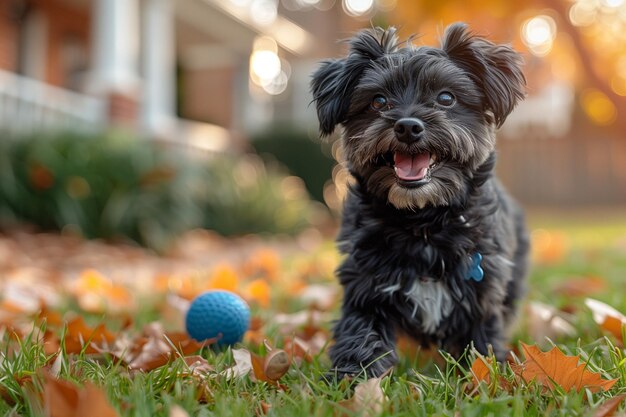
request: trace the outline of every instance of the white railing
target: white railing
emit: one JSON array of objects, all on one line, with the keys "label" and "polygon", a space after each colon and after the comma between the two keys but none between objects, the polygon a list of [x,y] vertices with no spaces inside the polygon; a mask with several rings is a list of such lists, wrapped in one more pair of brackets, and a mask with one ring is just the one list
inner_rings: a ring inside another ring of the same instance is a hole
[{"label": "white railing", "polygon": [[0,70],[0,131],[19,134],[27,134],[32,132],[67,131],[75,131],[92,132],[102,129],[105,125],[105,102],[101,99],[49,85],[31,78],[23,77],[7,71]]}]

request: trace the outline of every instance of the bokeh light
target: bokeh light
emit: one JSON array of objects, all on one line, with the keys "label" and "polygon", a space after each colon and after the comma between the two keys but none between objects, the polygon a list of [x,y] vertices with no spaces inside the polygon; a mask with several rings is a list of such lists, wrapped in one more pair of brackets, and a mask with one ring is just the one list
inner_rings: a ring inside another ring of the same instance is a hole
[{"label": "bokeh light", "polygon": [[287,88],[289,79],[291,75],[291,71],[289,63],[278,56],[278,46],[275,40],[270,37],[259,37],[255,40],[252,53],[250,57],[250,80],[268,94],[273,95],[278,95],[284,92]]},{"label": "bokeh light", "polygon": [[622,96],[626,97],[626,78],[620,76],[616,76],[612,78],[611,83],[611,87],[614,92],[619,95]]},{"label": "bokeh light", "polygon": [[604,126],[612,124],[615,120],[617,115],[617,111],[614,104],[605,94],[598,90],[594,89],[586,89],[581,96],[581,104],[584,111],[592,122],[598,125]]},{"label": "bokeh light", "polygon": [[602,0],[601,3],[604,7],[615,9],[620,7],[624,5],[625,1],[623,0]]},{"label": "bokeh light", "polygon": [[374,0],[343,0],[343,7],[346,13],[352,16],[362,16],[367,14],[373,10],[374,6]]},{"label": "bokeh light", "polygon": [[540,15],[527,20],[523,25],[521,31],[523,41],[534,55],[539,56],[545,56],[551,51],[556,34],[556,24],[553,18],[547,15]]},{"label": "bokeh light", "polygon": [[569,11],[569,18],[571,23],[575,26],[589,26],[596,20],[597,10],[594,4],[587,2],[579,1],[572,5]]},{"label": "bokeh light", "polygon": [[250,6],[250,15],[253,21],[260,25],[268,26],[275,22],[278,16],[278,12],[276,0],[253,0]]},{"label": "bokeh light", "polygon": [[268,50],[257,50],[252,53],[250,60],[252,73],[262,82],[265,80],[270,80],[279,75],[281,71],[281,66],[280,59],[275,52]]}]

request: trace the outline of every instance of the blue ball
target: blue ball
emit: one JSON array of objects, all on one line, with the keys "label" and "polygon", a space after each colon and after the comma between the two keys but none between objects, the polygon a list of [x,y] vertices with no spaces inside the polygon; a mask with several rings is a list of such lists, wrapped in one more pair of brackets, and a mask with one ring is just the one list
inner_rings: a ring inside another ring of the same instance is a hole
[{"label": "blue ball", "polygon": [[198,341],[219,337],[217,346],[231,345],[240,341],[249,326],[250,318],[250,311],[248,306],[242,298],[232,292],[221,290],[213,290],[200,295],[193,300],[186,315],[186,331],[194,339]]}]

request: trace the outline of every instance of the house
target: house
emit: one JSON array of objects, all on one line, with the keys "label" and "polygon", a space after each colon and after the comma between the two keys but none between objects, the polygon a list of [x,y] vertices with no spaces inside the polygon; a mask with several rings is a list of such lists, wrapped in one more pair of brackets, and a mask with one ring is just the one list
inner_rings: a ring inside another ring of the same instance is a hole
[{"label": "house", "polygon": [[112,125],[139,132],[144,135],[188,142],[210,149],[223,149],[233,137],[244,135],[282,118],[308,125],[315,124],[315,114],[309,107],[308,78],[318,58],[337,54],[338,27],[348,31],[357,24],[342,9],[325,0],[247,0],[3,0],[0,4],[0,130],[22,132],[56,129],[77,129],[96,130]]}]

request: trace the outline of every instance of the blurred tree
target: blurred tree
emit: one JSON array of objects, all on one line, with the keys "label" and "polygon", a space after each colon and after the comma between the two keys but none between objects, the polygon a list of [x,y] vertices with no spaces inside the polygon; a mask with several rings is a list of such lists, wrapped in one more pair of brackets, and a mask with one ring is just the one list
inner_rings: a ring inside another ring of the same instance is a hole
[{"label": "blurred tree", "polygon": [[506,0],[451,0],[447,1],[427,0],[397,0],[397,7],[390,12],[387,18],[400,28],[401,33],[406,37],[413,33],[423,33],[415,42],[426,44],[436,44],[445,26],[456,21],[465,21],[478,33],[487,35],[496,42],[511,42],[516,49],[525,52],[527,64],[526,73],[529,80],[530,91],[536,91],[549,82],[564,81],[576,88],[579,106],[591,122],[598,126],[606,126],[622,136],[626,129],[626,0],[532,0],[524,2],[513,2]]}]

